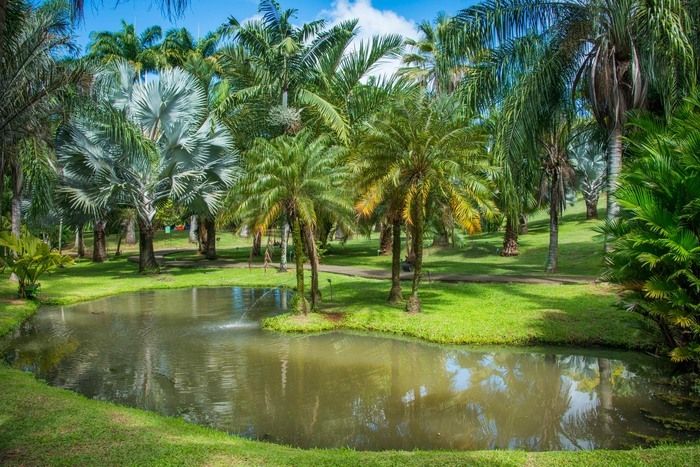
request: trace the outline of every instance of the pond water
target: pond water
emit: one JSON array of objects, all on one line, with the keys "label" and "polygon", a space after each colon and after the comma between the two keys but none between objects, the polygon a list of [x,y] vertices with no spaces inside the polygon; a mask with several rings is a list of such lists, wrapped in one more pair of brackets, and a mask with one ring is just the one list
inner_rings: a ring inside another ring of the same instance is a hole
[{"label": "pond water", "polygon": [[631,432],[658,437],[673,435],[643,415],[645,410],[658,415],[670,415],[674,409],[654,396],[655,392],[669,390],[654,383],[665,375],[657,360],[633,353],[595,353],[557,348],[547,349],[467,348],[365,334],[340,332],[311,335],[283,335],[259,329],[259,319],[285,311],[291,297],[279,289],[199,288],[130,294],[72,306],[46,308],[26,323],[18,334],[5,343],[4,358],[10,365],[33,373],[53,385],[74,390],[89,397],[139,407],[248,437],[304,447],[351,447],[359,449],[488,449],[565,450],[628,447],[640,441]]}]

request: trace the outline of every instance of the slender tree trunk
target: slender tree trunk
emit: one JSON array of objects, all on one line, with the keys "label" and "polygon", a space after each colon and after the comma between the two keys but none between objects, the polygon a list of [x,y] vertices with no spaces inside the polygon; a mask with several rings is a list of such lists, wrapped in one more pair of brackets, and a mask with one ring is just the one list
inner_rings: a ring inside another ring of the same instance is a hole
[{"label": "slender tree trunk", "polygon": [[500,255],[506,257],[519,256],[518,233],[516,223],[512,217],[508,216],[506,219],[506,223],[504,235],[503,246]]},{"label": "slender tree trunk", "polygon": [[93,227],[93,248],[92,261],[100,263],[105,261],[107,259],[106,240],[106,234],[105,230],[106,226],[106,221],[102,220],[95,220]]},{"label": "slender tree trunk", "polygon": [[285,218],[283,222],[281,239],[280,243],[281,249],[279,272],[287,272],[287,253],[289,233],[289,226]]},{"label": "slender tree trunk", "polygon": [[319,286],[319,258],[316,246],[312,227],[308,224],[304,224],[303,228],[309,260],[311,268],[311,310],[314,311],[317,307],[321,300],[321,294]]},{"label": "slender tree trunk", "polygon": [[125,240],[127,245],[132,245],[136,244],[136,237],[135,226],[136,222],[133,216],[131,216],[127,219],[126,226],[126,236]]},{"label": "slender tree trunk", "polygon": [[384,255],[388,254],[392,249],[392,244],[393,240],[392,235],[392,224],[387,222],[381,224],[380,229],[379,254]]},{"label": "slender tree trunk", "polygon": [[[620,126],[616,125],[609,135],[607,161],[607,211],[606,215],[608,222],[617,219],[619,215],[619,205],[615,197],[615,193],[617,186],[618,177],[621,169],[622,159],[622,130]],[[609,241],[606,238],[605,247],[606,251],[610,251],[612,247]]]},{"label": "slender tree trunk", "polygon": [[392,243],[392,272],[391,287],[388,299],[390,303],[395,304],[400,302],[403,300],[400,280],[401,268],[401,219],[397,216],[393,221],[391,225],[393,238]]},{"label": "slender tree trunk", "polygon": [[261,244],[262,242],[262,232],[258,230],[258,231],[255,232],[253,240],[253,250],[252,252],[253,256],[261,256],[262,254]]},{"label": "slender tree trunk", "polygon": [[207,224],[206,224],[204,216],[197,219],[197,228],[198,236],[197,234],[198,244],[198,251],[201,255],[206,253],[206,247],[208,240]]},{"label": "slender tree trunk", "polygon": [[85,255],[84,231],[84,226],[81,225],[76,228],[76,246],[77,254],[79,258],[83,258]]},{"label": "slender tree trunk", "polygon": [[598,219],[597,205],[598,203],[598,196],[594,197],[585,197],[586,211],[586,219],[590,220],[591,219]]},{"label": "slender tree trunk", "polygon": [[417,313],[421,311],[421,303],[418,294],[419,285],[421,280],[422,274],[423,246],[424,214],[422,202],[419,198],[417,205],[413,234],[413,253],[415,256],[414,271],[411,294],[407,302],[406,311],[410,313]]},{"label": "slender tree trunk", "polygon": [[303,270],[304,261],[303,248],[300,223],[298,219],[295,215],[293,218],[292,233],[295,253],[297,294],[295,298],[295,312],[306,315],[308,311],[308,307],[306,302],[304,286],[304,268]]},{"label": "slender tree trunk", "polygon": [[154,228],[151,221],[139,219],[139,272],[157,272],[159,267],[155,257],[154,248]]},{"label": "slender tree trunk", "polygon": [[558,174],[556,170],[554,170],[550,181],[550,193],[549,200],[550,204],[549,217],[549,228],[550,232],[548,253],[545,271],[549,273],[553,273],[557,271],[558,253],[558,234],[559,212],[559,203],[560,205],[558,186],[559,182],[558,178]]},{"label": "slender tree trunk", "polygon": [[189,239],[189,243],[194,244],[198,243],[198,238],[197,231],[198,233],[197,222],[197,216],[195,215],[191,215],[193,216],[190,216]]},{"label": "slender tree trunk", "polygon": [[600,405],[600,410],[603,432],[607,434],[611,434],[613,405],[612,372],[610,362],[608,359],[598,358],[599,376],[599,382],[598,389]]},{"label": "slender tree trunk", "polygon": [[210,260],[214,260],[217,258],[216,247],[216,232],[215,219],[211,217],[207,217],[203,219],[206,226],[206,230],[207,234],[205,248],[205,257]]},{"label": "slender tree trunk", "polygon": [[11,234],[19,239],[21,232],[21,202],[23,186],[23,172],[18,160],[11,163],[12,190],[11,209]]},{"label": "slender tree trunk", "polygon": [[518,228],[519,234],[523,235],[528,233],[529,229],[528,222],[528,215],[526,214],[520,214],[519,217],[519,224]]},{"label": "slender tree trunk", "polygon": [[120,256],[121,254],[121,247],[122,239],[124,236],[121,232],[118,236],[117,240],[117,244],[116,249],[115,256]]}]

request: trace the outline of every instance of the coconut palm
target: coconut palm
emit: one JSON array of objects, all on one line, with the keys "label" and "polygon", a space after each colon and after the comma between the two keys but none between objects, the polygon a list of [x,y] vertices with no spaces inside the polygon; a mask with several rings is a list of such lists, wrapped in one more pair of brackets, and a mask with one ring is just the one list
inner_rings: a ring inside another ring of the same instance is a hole
[{"label": "coconut palm", "polygon": [[246,162],[247,174],[241,193],[242,202],[237,208],[257,231],[265,230],[281,218],[291,224],[296,265],[297,300],[296,311],[306,313],[308,309],[306,302],[303,267],[303,246],[305,243],[312,270],[311,297],[311,310],[316,309],[320,296],[318,277],[318,256],[314,232],[320,215],[324,212],[349,212],[352,208],[343,190],[346,176],[339,160],[343,150],[338,146],[334,146],[328,136],[314,137],[311,131],[305,130],[294,136],[284,135],[270,140],[258,139],[248,154]]},{"label": "coconut palm", "polygon": [[463,51],[465,41],[463,33],[464,29],[455,19],[444,13],[440,13],[433,24],[428,21],[423,21],[418,27],[421,37],[418,39],[408,38],[405,42],[409,50],[403,55],[402,60],[405,66],[400,69],[397,73],[425,86],[435,93],[450,93],[455,91],[466,68],[466,57]]},{"label": "coconut palm", "polygon": [[470,233],[481,231],[481,215],[493,213],[492,192],[487,177],[489,170],[483,135],[456,100],[448,96],[433,99],[421,92],[416,91],[401,99],[367,125],[356,164],[364,168],[367,178],[361,199],[358,205],[363,213],[372,212],[381,201],[395,197],[397,189],[402,199],[401,217],[410,226],[415,260],[412,288],[406,309],[410,312],[418,312],[421,308],[418,291],[422,273],[423,239],[426,220],[426,206],[431,198],[440,200],[443,204],[450,207],[455,221]]},{"label": "coconut palm", "polygon": [[135,82],[136,71],[122,60],[98,75],[94,91],[98,104],[97,112],[86,109],[76,114],[64,131],[59,149],[60,161],[66,174],[79,181],[81,185],[64,187],[75,207],[91,212],[109,205],[117,205],[134,208],[138,215],[140,258],[139,267],[141,271],[157,269],[153,248],[154,220],[157,206],[169,199],[186,207],[216,212],[225,191],[234,182],[236,161],[230,133],[209,113],[207,95],[193,76],[180,69],[162,70],[157,78],[147,83]]},{"label": "coconut palm", "polygon": [[136,71],[139,76],[143,76],[147,73],[156,71],[163,60],[159,44],[162,34],[161,26],[150,26],[138,35],[134,25],[121,20],[121,31],[109,31],[91,32],[90,37],[90,42],[87,47],[86,57],[98,60],[103,63],[107,63],[117,60],[126,60]]},{"label": "coconut palm", "polygon": [[499,0],[479,4],[464,10],[457,17],[463,23],[474,41],[471,45],[476,66],[469,70],[467,100],[472,104],[497,102],[513,89],[513,83],[518,82],[519,105],[513,110],[530,135],[537,134],[540,117],[551,111],[551,104],[565,94],[585,97],[601,128],[607,133],[607,164],[608,219],[617,218],[618,210],[614,195],[622,158],[622,136],[628,110],[643,107],[649,99],[648,90],[652,89],[660,107],[669,113],[685,90],[691,88],[695,80],[695,56],[689,35],[692,29],[690,4],[683,2],[658,2],[650,0],[567,0],[556,2],[537,0]]}]

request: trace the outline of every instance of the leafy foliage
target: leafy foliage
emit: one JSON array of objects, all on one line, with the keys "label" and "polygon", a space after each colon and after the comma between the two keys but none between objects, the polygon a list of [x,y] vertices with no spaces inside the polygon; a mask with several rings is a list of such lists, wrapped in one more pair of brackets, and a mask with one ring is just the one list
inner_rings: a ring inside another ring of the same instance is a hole
[{"label": "leafy foliage", "polygon": [[607,267],[604,277],[622,286],[629,309],[649,317],[659,325],[671,350],[670,355],[674,361],[700,362],[700,101],[696,98],[689,102],[687,108],[676,114],[667,128],[650,119],[636,120],[637,135],[629,142],[636,157],[623,175],[622,183],[616,195],[623,210],[623,215],[619,222],[608,222],[602,231],[614,239],[614,249],[607,257]]},{"label": "leafy foliage", "polygon": [[7,232],[0,232],[0,246],[3,247],[4,253],[0,259],[1,264],[3,269],[7,269],[16,275],[19,285],[18,294],[19,298],[34,298],[40,286],[39,279],[45,273],[55,269],[73,263],[72,258],[63,255],[53,250],[44,242],[28,233],[22,234],[19,238]]}]

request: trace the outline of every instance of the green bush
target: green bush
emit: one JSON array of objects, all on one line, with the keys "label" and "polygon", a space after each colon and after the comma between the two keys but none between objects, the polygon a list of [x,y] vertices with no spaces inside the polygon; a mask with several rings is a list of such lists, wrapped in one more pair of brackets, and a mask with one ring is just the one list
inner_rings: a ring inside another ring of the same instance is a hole
[{"label": "green bush", "polygon": [[18,238],[7,232],[1,232],[0,237],[0,247],[4,247],[0,262],[3,269],[9,269],[17,278],[19,284],[18,297],[23,298],[34,298],[40,286],[38,279],[45,273],[58,267],[72,263],[72,258],[63,255],[52,249],[44,242],[28,233],[22,235]]},{"label": "green bush", "polygon": [[602,230],[613,240],[613,251],[607,255],[605,278],[622,286],[629,309],[649,317],[658,324],[670,349],[672,361],[700,363],[700,101],[694,100],[676,114],[668,125],[660,125],[652,120],[637,120],[634,138],[629,141],[631,162],[623,175],[616,196],[622,208],[622,216],[619,221],[608,222]]}]

